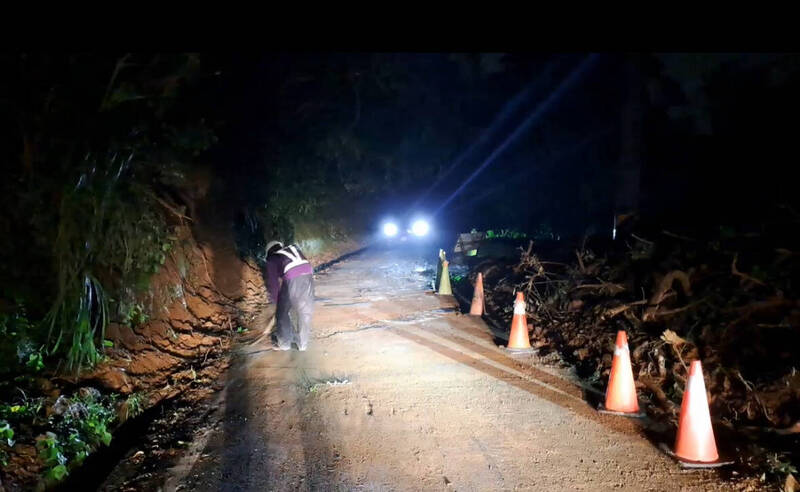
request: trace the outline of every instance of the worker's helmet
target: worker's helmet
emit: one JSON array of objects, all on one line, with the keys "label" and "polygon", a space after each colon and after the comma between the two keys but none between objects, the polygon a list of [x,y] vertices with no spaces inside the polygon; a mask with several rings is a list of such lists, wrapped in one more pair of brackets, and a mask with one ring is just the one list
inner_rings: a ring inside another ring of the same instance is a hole
[{"label": "worker's helmet", "polygon": [[281,249],[284,246],[282,242],[276,240],[272,240],[274,241],[270,241],[266,246],[266,250],[268,256],[272,251],[277,245],[277,249]]}]

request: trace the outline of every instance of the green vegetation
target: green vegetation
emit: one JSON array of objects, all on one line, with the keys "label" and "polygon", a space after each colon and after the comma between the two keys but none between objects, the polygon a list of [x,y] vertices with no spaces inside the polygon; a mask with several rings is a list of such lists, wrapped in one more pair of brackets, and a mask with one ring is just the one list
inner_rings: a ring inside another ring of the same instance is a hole
[{"label": "green vegetation", "polygon": [[0,312],[0,375],[39,372],[43,368],[41,348],[29,337],[33,327],[28,318],[27,312],[23,301],[19,300],[14,309],[6,313]]},{"label": "green vegetation", "polygon": [[[103,446],[108,446],[112,440],[111,427],[116,421],[118,399],[115,395],[103,396],[95,390],[84,388],[71,397],[59,396],[53,405],[48,405],[45,397],[26,398],[23,391],[18,393],[23,396],[12,404],[0,404],[0,464],[6,466],[8,453],[15,444],[15,428],[27,428],[38,436],[35,441],[38,456],[45,467],[42,478],[48,483],[60,482],[74,467],[81,465],[88,455]],[[142,395],[133,394],[126,401],[126,406],[132,417],[142,411]]]},{"label": "green vegetation", "polygon": [[142,56],[128,54],[117,58],[103,55],[76,55],[57,58],[35,55],[1,55],[0,60],[16,74],[0,83],[0,109],[8,128],[17,129],[3,135],[10,153],[0,156],[7,162],[19,162],[18,166],[10,166],[0,185],[0,207],[7,212],[0,216],[0,349],[0,373],[40,372],[49,367],[74,374],[102,360],[105,328],[111,320],[135,326],[149,319],[139,297],[148,290],[151,278],[165,263],[175,240],[175,227],[185,220],[188,204],[185,190],[192,187],[193,160],[216,140],[213,130],[187,106],[178,88],[188,89],[202,72],[196,55]]},{"label": "green vegetation", "polygon": [[514,229],[502,229],[497,231],[493,230],[486,230],[486,239],[499,239],[506,238],[515,239],[526,238],[527,234],[523,232],[518,231]]},{"label": "green vegetation", "polygon": [[128,305],[121,302],[119,311],[122,315],[121,322],[130,326],[137,326],[146,323],[149,318],[142,303],[135,303]]},{"label": "green vegetation", "polygon": [[186,98],[205,74],[197,55],[81,55],[1,54],[0,59],[9,76],[0,80],[0,124],[3,128],[0,157],[6,165],[0,185],[0,289],[0,461],[5,467],[21,444],[35,445],[49,483],[59,482],[93,451],[110,443],[112,426],[143,411],[145,401],[140,394],[131,395],[123,402],[85,387],[72,396],[61,384],[62,380],[80,381],[80,375],[106,358],[105,351],[115,346],[105,335],[110,322],[136,327],[148,322],[153,278],[172,255],[180,228],[190,222],[198,187],[197,179],[204,169],[196,161],[216,140],[214,129],[205,120],[195,98]]},{"label": "green vegetation", "polygon": [[66,465],[68,461],[64,454],[64,450],[53,432],[48,432],[45,437],[37,440],[37,449],[40,457],[47,468],[44,478],[48,481],[57,482],[61,480],[68,474]]},{"label": "green vegetation", "polygon": [[89,392],[72,398],[60,398],[54,407],[55,414],[49,418],[47,422],[53,430],[48,431],[37,439],[36,445],[40,458],[46,466],[44,477],[47,482],[57,482],[63,479],[71,469],[82,464],[89,454],[102,446],[108,446],[112,438],[110,427],[115,420],[116,396],[106,397]]},{"label": "green vegetation", "polygon": [[4,448],[6,446],[10,447],[14,445],[14,432],[10,425],[7,421],[0,419],[0,465],[6,466],[7,462],[7,454]]},{"label": "green vegetation", "polygon": [[786,453],[774,453],[767,458],[767,466],[768,472],[774,475],[783,476],[790,474],[797,474],[798,472],[797,468],[792,465],[790,458],[786,457]]},{"label": "green vegetation", "polygon": [[126,420],[130,418],[133,418],[139,415],[144,411],[145,399],[145,395],[142,393],[132,393],[126,400],[124,406],[124,413],[122,417],[123,420]]}]

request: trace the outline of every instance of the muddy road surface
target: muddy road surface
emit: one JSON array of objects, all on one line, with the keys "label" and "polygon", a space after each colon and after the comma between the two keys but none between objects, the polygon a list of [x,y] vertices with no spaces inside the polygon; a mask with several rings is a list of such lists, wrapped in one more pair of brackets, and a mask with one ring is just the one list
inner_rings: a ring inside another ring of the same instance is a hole
[{"label": "muddy road surface", "polygon": [[431,294],[430,284],[436,252],[368,250],[317,276],[313,339],[307,352],[268,350],[269,342],[240,346],[205,426],[197,430],[190,445],[161,479],[161,489],[194,491],[265,490],[730,490],[715,471],[685,472],[659,450],[637,421],[598,414],[587,400],[586,391],[555,368],[541,364],[534,356],[507,356],[482,319],[459,314],[455,300]]}]

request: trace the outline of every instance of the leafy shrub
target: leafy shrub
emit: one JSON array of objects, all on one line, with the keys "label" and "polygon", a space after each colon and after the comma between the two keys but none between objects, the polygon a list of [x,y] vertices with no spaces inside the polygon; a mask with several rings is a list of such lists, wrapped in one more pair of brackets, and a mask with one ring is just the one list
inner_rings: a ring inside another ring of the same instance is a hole
[{"label": "leafy shrub", "polygon": [[114,407],[117,397],[101,397],[98,393],[90,391],[83,395],[70,398],[63,397],[56,404],[59,414],[51,417],[53,432],[48,432],[37,440],[39,455],[46,467],[45,480],[55,482],[62,480],[73,467],[81,465],[88,455],[102,446],[108,446],[113,438],[108,427],[115,421]]},{"label": "leafy shrub", "polygon": [[14,442],[13,437],[14,439],[14,432],[7,421],[3,420],[0,420],[0,441],[5,441],[9,446],[13,446]]},{"label": "leafy shrub", "polygon": [[493,230],[486,230],[486,239],[503,239],[501,238],[517,239],[526,238],[527,234],[519,231],[515,229],[502,229],[497,231]]},{"label": "leafy shrub", "polygon": [[0,313],[0,374],[9,373],[35,373],[41,371],[44,367],[42,350],[43,346],[37,344],[34,338],[37,334],[34,326],[30,322],[23,302],[19,301],[18,305],[14,307],[11,313]]},{"label": "leafy shrub", "polygon": [[68,473],[66,465],[68,461],[65,455],[61,444],[54,433],[48,432],[44,437],[37,440],[36,445],[40,458],[46,466],[45,480],[57,482],[62,480]]},{"label": "leafy shrub", "polygon": [[133,418],[139,415],[144,411],[145,395],[141,393],[134,393],[129,395],[124,404],[124,413],[121,420],[126,420],[130,418]]}]

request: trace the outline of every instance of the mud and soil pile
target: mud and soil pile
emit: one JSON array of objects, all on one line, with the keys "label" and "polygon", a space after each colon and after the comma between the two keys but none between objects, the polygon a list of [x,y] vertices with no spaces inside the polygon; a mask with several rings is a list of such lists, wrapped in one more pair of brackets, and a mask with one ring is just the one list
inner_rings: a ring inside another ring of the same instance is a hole
[{"label": "mud and soil pile", "polygon": [[[745,446],[751,446],[752,467],[759,471],[786,475],[800,460],[800,375],[796,361],[800,344],[800,274],[800,260],[794,228],[770,227],[749,234],[723,228],[701,239],[641,225],[616,239],[544,243],[532,242],[516,262],[487,260],[473,267],[470,279],[473,285],[478,271],[484,274],[488,315],[501,319],[509,327],[514,293],[521,289],[526,295],[532,345],[543,355],[550,354],[575,367],[578,376],[603,390],[610,370],[616,331],[627,331],[637,385],[652,417],[676,425],[690,360],[702,359],[712,415],[720,426],[740,437]],[[773,451],[765,456],[762,445]]]}]

